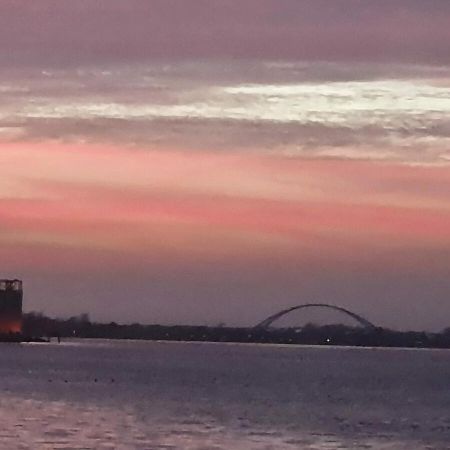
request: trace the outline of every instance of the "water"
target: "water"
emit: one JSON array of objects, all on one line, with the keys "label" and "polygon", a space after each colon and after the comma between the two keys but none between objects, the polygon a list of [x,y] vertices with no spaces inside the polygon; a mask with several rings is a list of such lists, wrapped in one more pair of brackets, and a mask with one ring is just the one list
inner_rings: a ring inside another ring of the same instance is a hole
[{"label": "water", "polygon": [[234,449],[377,449],[405,450],[422,449],[450,449],[450,351],[293,347],[252,345],[99,341],[86,340],[49,344],[2,344],[0,372],[0,449],[201,449],[205,450]]}]

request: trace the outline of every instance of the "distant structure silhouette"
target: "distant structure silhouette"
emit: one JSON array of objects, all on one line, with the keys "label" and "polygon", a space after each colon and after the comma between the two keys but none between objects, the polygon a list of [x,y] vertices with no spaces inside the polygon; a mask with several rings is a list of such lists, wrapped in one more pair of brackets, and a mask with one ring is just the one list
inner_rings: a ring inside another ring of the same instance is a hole
[{"label": "distant structure silhouette", "polygon": [[325,308],[341,312],[355,320],[365,328],[372,330],[377,328],[373,323],[361,316],[342,307],[337,306],[328,304],[320,303],[309,303],[291,307],[280,311],[272,315],[265,319],[261,322],[256,325],[255,328],[260,329],[268,329],[273,322],[286,315],[296,310],[304,309],[309,308]]},{"label": "distant structure silhouette", "polygon": [[20,333],[22,329],[22,308],[23,290],[22,281],[15,279],[11,280],[1,279],[0,282],[0,335]]}]

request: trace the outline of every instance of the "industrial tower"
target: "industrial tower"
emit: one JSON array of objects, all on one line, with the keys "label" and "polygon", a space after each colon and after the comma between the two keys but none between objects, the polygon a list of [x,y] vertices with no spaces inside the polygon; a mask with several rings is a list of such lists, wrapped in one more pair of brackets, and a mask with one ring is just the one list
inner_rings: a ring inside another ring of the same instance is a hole
[{"label": "industrial tower", "polygon": [[23,290],[23,284],[21,280],[13,279],[15,280],[0,280],[0,335],[20,334],[22,330],[22,312]]}]

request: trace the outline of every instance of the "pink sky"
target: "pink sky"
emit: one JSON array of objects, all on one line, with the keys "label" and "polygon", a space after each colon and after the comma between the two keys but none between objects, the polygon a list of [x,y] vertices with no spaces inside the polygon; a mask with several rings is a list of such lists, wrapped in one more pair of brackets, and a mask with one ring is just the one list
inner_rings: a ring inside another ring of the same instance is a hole
[{"label": "pink sky", "polygon": [[195,1],[173,0],[25,1],[7,0],[0,4],[0,256],[1,277],[22,277],[26,287],[26,308],[64,316],[88,311],[99,320],[252,325],[276,310],[307,301],[334,303],[355,310],[381,325],[403,328],[439,329],[450,325],[450,64],[448,48],[450,4],[447,0],[335,0],[301,0]]},{"label": "pink sky", "polygon": [[448,200],[450,172],[446,167],[424,167],[380,162],[301,159],[255,154],[204,152],[189,153],[173,149],[123,149],[119,147],[46,143],[2,144],[0,165],[8,169],[1,180],[0,219],[1,264],[12,271],[45,273],[48,278],[53,272],[101,274],[105,269],[126,273],[133,267],[159,267],[164,273],[176,267],[210,264],[246,266],[246,270],[282,259],[287,272],[314,264],[339,273],[340,267],[358,266],[383,272],[383,265],[391,264],[391,270],[441,276],[447,274],[446,257],[450,249],[450,204]]}]

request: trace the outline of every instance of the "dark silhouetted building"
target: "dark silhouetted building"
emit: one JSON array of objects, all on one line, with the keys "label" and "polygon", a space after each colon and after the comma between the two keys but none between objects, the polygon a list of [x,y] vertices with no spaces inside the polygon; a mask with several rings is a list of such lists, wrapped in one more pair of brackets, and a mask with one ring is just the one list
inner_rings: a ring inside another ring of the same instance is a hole
[{"label": "dark silhouetted building", "polygon": [[22,333],[22,311],[23,289],[22,281],[17,279],[13,280],[0,280],[0,334]]}]

